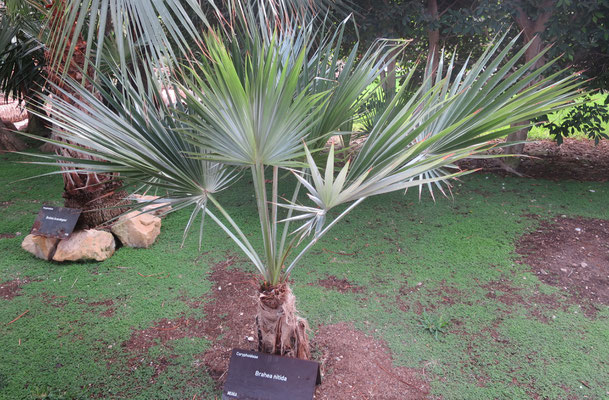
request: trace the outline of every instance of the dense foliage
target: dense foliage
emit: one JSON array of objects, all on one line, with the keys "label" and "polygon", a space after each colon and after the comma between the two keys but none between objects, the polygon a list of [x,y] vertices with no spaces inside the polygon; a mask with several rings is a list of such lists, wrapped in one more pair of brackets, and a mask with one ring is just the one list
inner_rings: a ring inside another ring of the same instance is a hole
[{"label": "dense foliage", "polygon": [[[455,1],[429,0],[386,0],[382,1],[356,0],[359,31],[351,30],[352,35],[369,41],[379,37],[406,38],[412,41],[405,51],[403,63],[407,65],[425,53],[438,59],[440,49],[444,47],[449,54],[456,49],[461,54],[479,55],[484,44],[503,31],[514,38],[519,32],[523,32],[522,38],[524,42],[538,38],[525,57],[527,61],[540,52],[545,45],[552,44],[547,54],[548,59],[561,56],[561,60],[554,66],[555,70],[570,66],[581,70],[584,76],[591,79],[587,88],[609,90],[609,1],[588,0],[584,1],[558,0],[535,1],[531,0],[459,0]],[[580,129],[592,129],[589,135],[597,140],[605,135],[595,121],[602,121],[608,113],[607,108],[593,104],[579,106],[570,113],[563,128],[553,125],[547,125],[559,143],[565,134],[584,122]],[[464,61],[457,59],[457,64]]]}]

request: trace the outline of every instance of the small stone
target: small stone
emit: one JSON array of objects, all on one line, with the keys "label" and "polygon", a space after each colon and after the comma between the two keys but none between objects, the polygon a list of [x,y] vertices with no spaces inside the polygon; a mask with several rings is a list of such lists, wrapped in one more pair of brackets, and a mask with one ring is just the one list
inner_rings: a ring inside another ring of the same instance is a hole
[{"label": "small stone", "polygon": [[561,271],[566,273],[569,271],[565,268],[560,268]]},{"label": "small stone", "polygon": [[247,339],[249,342],[253,342],[254,341],[254,337],[250,336],[248,336]]},{"label": "small stone", "polygon": [[592,193],[595,193],[595,190],[590,189],[589,191]]},{"label": "small stone", "polygon": [[580,265],[583,269],[584,268],[588,267],[588,264],[585,262],[581,262]]},{"label": "small stone", "polygon": [[576,233],[577,232],[581,232],[581,228],[575,228]]},{"label": "small stone", "polygon": [[218,290],[221,291],[222,290],[221,286],[218,286]]}]

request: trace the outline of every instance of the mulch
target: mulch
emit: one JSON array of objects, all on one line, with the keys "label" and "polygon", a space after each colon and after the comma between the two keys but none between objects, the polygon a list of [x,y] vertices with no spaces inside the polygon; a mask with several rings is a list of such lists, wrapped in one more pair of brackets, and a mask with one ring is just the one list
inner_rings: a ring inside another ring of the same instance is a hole
[{"label": "mulch", "polygon": [[31,281],[27,278],[21,279],[18,278],[13,280],[0,283],[0,299],[10,300],[17,296],[19,297],[22,286],[29,283]]},{"label": "mulch", "polygon": [[[583,181],[605,182],[609,180],[609,141],[605,140],[596,145],[593,140],[587,140],[566,138],[563,144],[559,146],[553,141],[544,140],[527,142],[523,153],[528,157],[519,157],[520,162],[516,171],[524,176],[538,179],[561,180],[567,179]],[[466,169],[482,168],[482,172],[491,172],[503,175],[515,175],[503,168],[497,159],[465,160],[458,163],[460,167]]]},{"label": "mulch", "polygon": [[317,360],[321,363],[321,367],[324,374],[321,385],[316,390],[315,399],[328,400],[389,400],[424,399],[428,397],[430,388],[424,377],[423,371],[418,369],[394,366],[388,347],[384,342],[373,338],[358,330],[348,323],[339,323],[320,327],[315,336],[314,348],[320,355]]},{"label": "mulch", "polygon": [[331,290],[335,290],[341,293],[345,293],[349,292],[354,293],[361,293],[365,290],[363,287],[356,284],[350,282],[344,278],[340,279],[333,275],[330,275],[325,278],[319,280],[315,283],[311,283],[310,285],[317,285],[325,288]]},{"label": "mulch", "polygon": [[609,305],[609,221],[600,219],[556,217],[550,222],[542,222],[538,229],[522,237],[517,244],[517,252],[523,256],[523,262],[530,266],[542,282],[560,288],[569,294],[574,302],[581,305],[587,316],[594,316],[597,310],[596,304]]}]

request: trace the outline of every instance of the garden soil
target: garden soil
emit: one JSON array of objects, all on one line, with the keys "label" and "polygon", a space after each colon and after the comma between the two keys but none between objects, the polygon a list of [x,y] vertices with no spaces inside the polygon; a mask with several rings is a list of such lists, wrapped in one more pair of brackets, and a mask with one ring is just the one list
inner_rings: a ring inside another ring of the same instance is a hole
[{"label": "garden soil", "polygon": [[20,295],[20,291],[22,286],[30,282],[29,278],[19,279],[20,278],[0,283],[0,299],[10,300],[15,297]]},{"label": "garden soil", "polygon": [[[198,357],[219,388],[225,383],[232,348],[256,350],[258,341],[254,319],[259,283],[256,276],[231,267],[236,261],[236,257],[228,256],[226,260],[215,265],[209,279],[213,282],[212,296],[195,301],[189,300],[188,304],[193,308],[203,307],[206,318],[205,322],[192,320],[160,321],[153,327],[146,330],[134,332],[134,336],[124,345],[138,354],[145,348],[153,344],[188,335],[203,337],[211,341],[211,347]],[[429,387],[421,370],[394,366],[388,348],[384,342],[375,339],[345,323],[317,327],[312,343],[313,358],[321,364],[322,384],[316,388],[315,399],[339,400],[356,399],[360,400],[371,399],[388,400],[421,399],[428,397]],[[358,287],[342,281],[335,285],[334,279],[329,278],[331,290],[352,289]],[[158,360],[161,369],[163,360]]]},{"label": "garden soil", "polygon": [[[527,177],[555,180],[573,179],[571,180],[605,182],[609,180],[609,140],[604,140],[595,145],[593,140],[571,139],[567,137],[559,147],[555,142],[547,140],[526,142],[524,153],[527,157],[521,157],[517,172]],[[482,172],[492,172],[504,175],[513,175],[504,169],[496,159],[477,160],[464,160],[459,163],[460,167],[466,169],[482,168]]]},{"label": "garden soil", "polygon": [[542,282],[559,288],[567,293],[575,303],[581,305],[586,315],[591,316],[596,314],[596,304],[609,305],[609,221],[597,219],[556,217],[551,222],[543,221],[537,230],[522,237],[517,244],[517,252],[523,256],[523,262],[530,266]]}]

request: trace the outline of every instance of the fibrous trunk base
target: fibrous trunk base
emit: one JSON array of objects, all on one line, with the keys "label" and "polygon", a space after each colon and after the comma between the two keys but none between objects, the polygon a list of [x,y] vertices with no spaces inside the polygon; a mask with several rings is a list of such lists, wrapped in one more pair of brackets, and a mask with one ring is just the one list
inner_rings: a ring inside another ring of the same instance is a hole
[{"label": "fibrous trunk base", "polygon": [[259,351],[266,353],[287,356],[303,359],[310,359],[310,347],[307,332],[309,328],[307,321],[297,315],[297,311],[295,307],[295,297],[287,283],[282,283],[276,286],[264,286],[260,289],[256,321],[257,321],[259,341]]},{"label": "fibrous trunk base", "polygon": [[[93,228],[107,224],[111,220],[128,210],[126,201],[127,193],[123,190],[121,181],[113,180],[108,180],[97,183],[80,185],[75,187],[66,183],[66,189],[63,194],[65,207],[81,209],[82,213],[79,219],[77,228],[82,229]],[[91,181],[108,177],[100,174],[73,173],[68,176],[64,176],[64,181],[76,176],[82,180],[86,181],[87,179]]]}]

